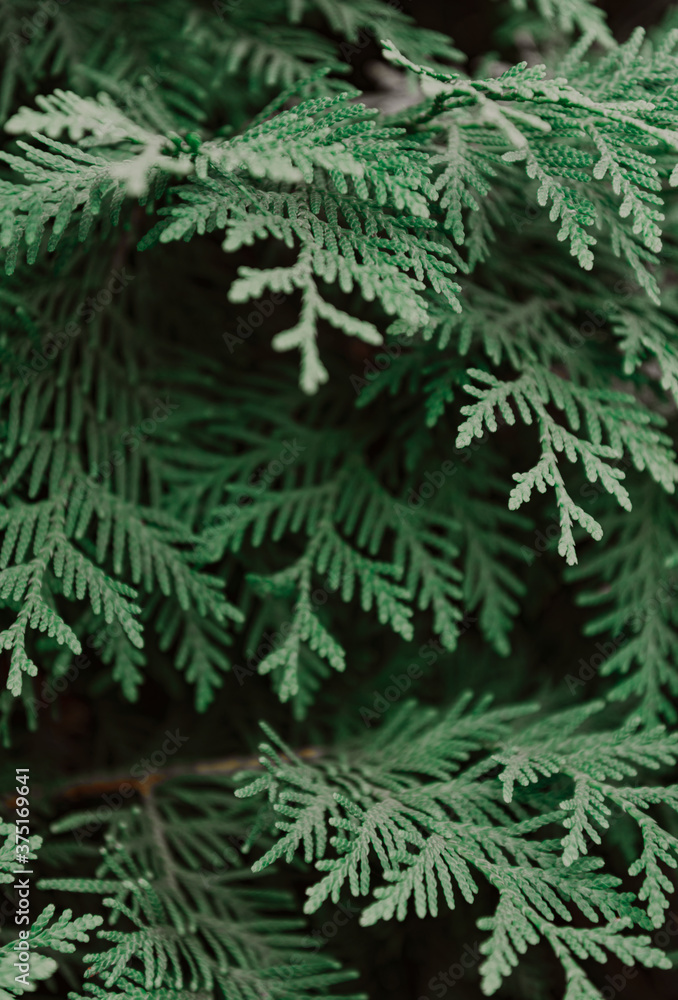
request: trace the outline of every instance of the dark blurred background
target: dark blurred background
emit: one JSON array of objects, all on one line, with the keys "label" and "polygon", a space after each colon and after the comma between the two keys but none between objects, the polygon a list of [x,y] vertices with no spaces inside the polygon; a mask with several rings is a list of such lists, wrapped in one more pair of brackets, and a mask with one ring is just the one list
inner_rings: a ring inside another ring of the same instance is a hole
[{"label": "dark blurred background", "polygon": [[[491,45],[492,26],[497,22],[499,5],[493,0],[459,0],[445,3],[441,0],[403,0],[402,7],[424,26],[450,35],[460,49],[472,58],[486,52]],[[624,40],[637,25],[649,26],[660,21],[668,10],[678,8],[678,4],[664,0],[647,0],[643,3],[633,0],[598,0],[597,5],[606,11],[609,25],[618,39]],[[568,0],[551,0],[554,7],[568,7]]]}]

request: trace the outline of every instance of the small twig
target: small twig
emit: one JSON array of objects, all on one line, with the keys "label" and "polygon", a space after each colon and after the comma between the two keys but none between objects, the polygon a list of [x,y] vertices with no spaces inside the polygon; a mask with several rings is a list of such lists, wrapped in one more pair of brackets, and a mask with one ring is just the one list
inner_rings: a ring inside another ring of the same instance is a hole
[{"label": "small twig", "polygon": [[[227,758],[195,762],[183,765],[175,765],[150,774],[142,779],[133,778],[129,773],[113,775],[94,775],[78,782],[59,787],[51,793],[52,797],[72,801],[95,797],[109,792],[118,791],[123,784],[131,787],[144,798],[148,798],[155,786],[172,778],[190,775],[203,776],[232,774],[242,770],[262,770],[261,757],[249,755],[235,755]],[[306,747],[294,752],[299,758],[307,760],[317,758],[323,754],[323,749],[315,747]],[[15,798],[7,798],[4,805],[12,810],[15,806]],[[281,753],[280,760],[289,761],[288,757]],[[35,788],[33,794],[41,791]]]}]

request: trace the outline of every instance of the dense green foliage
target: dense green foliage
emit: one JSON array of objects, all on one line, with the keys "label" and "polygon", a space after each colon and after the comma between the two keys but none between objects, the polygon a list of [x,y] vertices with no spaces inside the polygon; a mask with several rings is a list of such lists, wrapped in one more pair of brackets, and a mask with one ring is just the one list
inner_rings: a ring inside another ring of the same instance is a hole
[{"label": "dense green foliage", "polygon": [[[678,16],[617,40],[591,0],[518,0],[496,7],[486,56],[469,62],[451,41],[383,0],[169,0],[165,3],[8,0],[3,4],[0,181],[0,435],[2,443],[0,618],[2,768],[0,998],[68,996],[72,1000],[297,1000],[495,996],[517,1000],[608,1000],[622,990],[672,996],[677,862],[678,530],[676,442],[678,387]],[[29,978],[18,980],[17,843],[30,869]],[[15,788],[15,767],[30,768],[30,819]]]}]

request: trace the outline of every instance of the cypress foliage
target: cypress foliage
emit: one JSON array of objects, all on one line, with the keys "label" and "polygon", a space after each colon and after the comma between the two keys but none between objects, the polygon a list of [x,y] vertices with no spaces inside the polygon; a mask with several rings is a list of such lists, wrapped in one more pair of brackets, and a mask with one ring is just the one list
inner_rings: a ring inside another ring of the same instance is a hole
[{"label": "cypress foliage", "polygon": [[173,0],[155,6],[136,0],[8,0],[3,9],[0,178],[0,658],[1,670],[0,999],[306,1000],[499,996],[508,1000],[592,1000],[675,995],[678,712],[678,423],[678,16],[671,9],[659,24],[617,39],[592,0],[519,0],[494,8],[485,57],[471,61],[447,38],[385,0]]}]

